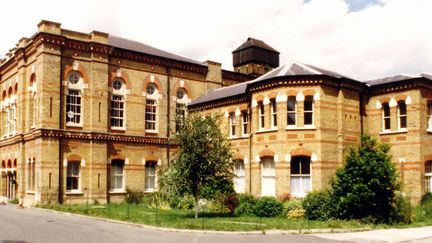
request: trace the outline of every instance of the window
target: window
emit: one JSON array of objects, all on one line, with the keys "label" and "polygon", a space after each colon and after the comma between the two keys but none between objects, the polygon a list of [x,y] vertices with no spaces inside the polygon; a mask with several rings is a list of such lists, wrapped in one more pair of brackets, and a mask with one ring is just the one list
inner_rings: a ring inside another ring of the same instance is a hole
[{"label": "window", "polygon": [[265,127],[265,125],[264,106],[263,102],[259,102],[258,104],[259,120],[259,127],[260,129],[264,129]]},{"label": "window", "polygon": [[186,95],[186,91],[184,89],[180,88],[177,90],[177,99],[182,100]]},{"label": "window", "polygon": [[16,112],[17,106],[16,108],[16,103],[13,103],[11,106],[11,112],[9,113],[10,115],[10,132],[12,133],[16,132],[17,116],[16,118],[17,110]]},{"label": "window", "polygon": [[275,128],[277,127],[277,104],[275,99],[271,99],[270,101],[271,107],[271,113],[272,127]]},{"label": "window", "polygon": [[113,82],[112,86],[114,90],[121,90],[123,86],[123,84],[122,80],[118,79],[115,79]]},{"label": "window", "polygon": [[244,161],[242,160],[237,160],[233,162],[235,163],[234,177],[234,188],[237,193],[244,193],[245,191],[245,168]]},{"label": "window", "polygon": [[297,111],[296,98],[295,96],[290,96],[288,97],[287,106],[287,125],[290,126],[295,126],[296,124],[296,115]]},{"label": "window", "polygon": [[176,106],[176,132],[179,132],[183,124],[185,118],[186,112],[186,108],[185,104],[179,103],[177,103]]},{"label": "window", "polygon": [[425,188],[426,192],[432,192],[432,161],[427,161],[425,164]]},{"label": "window", "polygon": [[248,113],[249,112],[245,111],[240,112],[242,113],[242,134],[243,136],[247,136],[249,134],[248,127],[248,122],[249,124],[248,117]]},{"label": "window", "polygon": [[428,130],[431,131],[432,131],[432,101],[428,101],[427,104],[427,118]]},{"label": "window", "polygon": [[261,196],[275,196],[275,190],[276,186],[275,183],[275,166],[274,162],[273,157],[265,157],[263,158],[262,159],[262,173]]},{"label": "window", "polygon": [[145,166],[145,191],[151,192],[155,190],[156,174],[156,162],[147,162]]},{"label": "window", "polygon": [[76,72],[71,72],[68,77],[68,80],[70,84],[76,84],[80,81],[81,77],[82,76],[78,73]]},{"label": "window", "polygon": [[66,97],[66,119],[67,123],[78,124],[80,124],[81,120],[81,91],[77,90],[68,90],[68,93]]},{"label": "window", "polygon": [[111,120],[111,127],[122,128],[124,127],[124,96],[122,95],[112,95],[111,98],[111,114],[110,112]]},{"label": "window", "polygon": [[147,95],[151,95],[155,94],[156,89],[157,90],[154,84],[150,84],[147,86],[146,93],[147,91]]},{"label": "window", "polygon": [[68,161],[67,168],[67,175],[66,190],[71,191],[79,191],[80,187],[79,183],[80,177],[80,162],[78,161]]},{"label": "window", "polygon": [[113,160],[111,163],[111,176],[110,181],[111,179],[111,184],[110,189],[113,191],[124,191],[124,160]]},{"label": "window", "polygon": [[310,162],[310,157],[302,156],[296,156],[291,159],[291,163],[290,172],[291,172],[290,179],[291,194],[298,196],[303,196],[310,191],[311,187]]},{"label": "window", "polygon": [[35,163],[34,159],[29,159],[28,168],[28,187],[27,185],[28,191],[35,191],[35,185],[36,181],[35,176]]},{"label": "window", "polygon": [[313,125],[314,111],[313,96],[306,96],[304,102],[304,125],[307,126],[311,126]]},{"label": "window", "polygon": [[36,92],[33,96],[32,100],[33,102],[33,108],[31,112],[32,112],[32,126],[35,126],[36,125],[37,115],[37,110],[38,108],[37,103],[37,99]]},{"label": "window", "polygon": [[382,110],[383,124],[383,130],[386,131],[390,130],[391,125],[390,114],[390,110],[389,103],[383,103],[382,106],[383,112]]},{"label": "window", "polygon": [[145,117],[145,130],[157,131],[156,130],[156,119],[157,105],[155,100],[148,99],[146,100]]},{"label": "window", "polygon": [[230,134],[229,132],[230,137],[235,137],[236,135],[236,117],[234,112],[230,112],[232,113],[229,113],[229,120],[230,130]]},{"label": "window", "polygon": [[407,109],[405,101],[401,100],[402,101],[398,101],[398,128],[401,129],[406,129],[407,127]]}]

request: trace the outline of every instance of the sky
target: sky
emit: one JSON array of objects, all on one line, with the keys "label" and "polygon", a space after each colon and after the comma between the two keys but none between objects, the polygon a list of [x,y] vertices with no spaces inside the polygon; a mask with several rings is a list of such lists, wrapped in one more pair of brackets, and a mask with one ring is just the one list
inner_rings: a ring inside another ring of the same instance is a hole
[{"label": "sky", "polygon": [[14,47],[21,37],[30,37],[37,32],[37,24],[43,19],[61,23],[63,28],[88,33],[95,30],[138,41],[154,47],[203,62],[209,60],[220,62],[224,69],[232,70],[232,51],[239,46],[250,37],[262,40],[280,52],[280,63],[284,64],[294,60],[331,70],[359,80],[368,80],[396,74],[419,74],[423,72],[432,72],[432,39],[431,22],[432,0],[240,0],[221,0],[215,1],[193,0],[160,0],[156,1],[140,0],[85,0],[63,1],[58,0],[18,1],[3,0],[0,9],[0,58],[4,57],[8,50]]}]

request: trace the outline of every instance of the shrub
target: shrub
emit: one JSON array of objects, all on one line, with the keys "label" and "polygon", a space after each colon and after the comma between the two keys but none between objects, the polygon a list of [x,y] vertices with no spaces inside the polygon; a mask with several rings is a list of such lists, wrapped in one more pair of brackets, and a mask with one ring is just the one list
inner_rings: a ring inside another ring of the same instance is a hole
[{"label": "shrub", "polygon": [[389,154],[390,146],[380,142],[376,139],[369,136],[363,136],[361,140],[361,145],[351,148],[345,159],[345,164],[343,168],[337,171],[335,177],[331,180],[332,192],[334,199],[334,206],[337,212],[336,217],[342,219],[358,219],[369,218],[377,223],[386,223],[390,221],[394,210],[394,205],[396,198],[395,192],[400,189],[400,184],[398,181],[398,174]]},{"label": "shrub", "polygon": [[326,220],[331,218],[333,213],[332,212],[332,199],[331,195],[329,191],[316,191],[308,194],[303,201],[302,205],[305,211],[305,215],[307,219],[314,220]]},{"label": "shrub", "polygon": [[195,203],[194,199],[192,196],[188,196],[186,195],[182,197],[171,197],[171,200],[169,200],[169,204],[171,208],[178,209],[191,209],[194,207]]},{"label": "shrub", "polygon": [[420,201],[420,205],[422,205],[422,206],[426,204],[432,203],[432,193],[430,192],[426,192],[428,193],[425,193],[422,197]]},{"label": "shrub", "polygon": [[283,203],[290,200],[291,198],[291,194],[288,192],[285,192],[281,193],[278,197],[278,202],[279,200],[282,204]]},{"label": "shrub", "polygon": [[230,194],[226,196],[224,200],[224,204],[228,209],[231,215],[234,214],[235,210],[239,204],[239,200],[236,195],[237,194]]},{"label": "shrub", "polygon": [[296,219],[303,218],[305,217],[305,213],[306,211],[302,208],[298,209],[294,209],[289,211],[287,215],[288,218],[292,219]]},{"label": "shrub", "polygon": [[395,200],[393,212],[392,213],[389,222],[394,223],[403,223],[408,224],[412,222],[412,209],[410,201],[400,193],[398,193]]},{"label": "shrub", "polygon": [[302,200],[296,199],[288,201],[287,201],[283,203],[283,213],[286,217],[291,211],[298,210],[304,210],[302,206]]},{"label": "shrub", "polygon": [[272,197],[261,197],[256,204],[254,208],[254,213],[256,216],[263,217],[271,217],[276,216],[282,213],[283,207],[281,203],[276,200],[276,198]]},{"label": "shrub", "polygon": [[127,195],[126,199],[125,200],[127,203],[132,204],[132,203],[137,204],[141,203],[141,201],[144,195],[144,193],[140,191],[133,191],[129,189],[126,189]]},{"label": "shrub", "polygon": [[239,203],[239,204],[235,210],[235,214],[240,215],[244,215],[253,216],[254,214],[254,208],[258,200],[253,196],[249,194],[238,194],[237,196]]}]

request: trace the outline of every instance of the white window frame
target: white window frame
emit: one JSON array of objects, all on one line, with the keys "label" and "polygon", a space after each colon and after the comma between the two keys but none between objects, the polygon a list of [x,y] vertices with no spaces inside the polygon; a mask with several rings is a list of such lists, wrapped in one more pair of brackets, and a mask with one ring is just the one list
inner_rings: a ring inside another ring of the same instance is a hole
[{"label": "white window frame", "polygon": [[432,192],[432,161],[426,161],[425,164],[425,192]]},{"label": "white window frame", "polygon": [[[273,157],[263,157],[261,163],[261,196],[276,196],[276,169],[275,167],[276,165]],[[264,193],[263,187],[267,183],[263,183],[266,182],[273,180],[274,187],[270,193]],[[265,165],[267,163],[273,166],[273,167],[266,168]]]},{"label": "white window frame", "polygon": [[[304,117],[303,121],[304,127],[314,127],[315,113],[315,107],[313,96],[305,96],[303,110],[303,117]],[[312,114],[312,123],[310,124],[306,124],[305,121],[306,114],[310,114],[308,113]],[[310,101],[312,106],[311,108],[312,108],[311,110],[307,110],[305,109],[305,105],[307,101]],[[311,100],[308,100],[309,99]]]},{"label": "white window frame", "polygon": [[276,99],[272,99],[270,100],[271,116],[271,123],[272,129],[277,129],[277,104]]},{"label": "white window frame", "polygon": [[241,112],[242,116],[242,136],[247,137],[245,136],[249,136],[249,119],[247,110],[244,110]]},{"label": "white window frame", "polygon": [[235,160],[234,167],[234,188],[237,193],[245,193],[246,184],[245,179],[245,165],[244,160]]},{"label": "white window frame", "polygon": [[[66,192],[69,193],[81,193],[81,174],[82,170],[81,163],[80,161],[69,161],[67,162],[66,171]],[[69,178],[78,178],[78,188],[76,189],[68,189],[67,186],[67,182]],[[78,175],[70,174],[69,173],[68,169],[70,164],[77,164],[78,166]]]},{"label": "white window frame", "polygon": [[[158,109],[157,100],[153,99],[146,99],[145,110],[145,131],[148,132],[157,132],[158,130]],[[148,129],[148,124],[152,124],[154,125],[149,128]],[[153,119],[150,118],[153,117]]]},{"label": "white window frame", "polygon": [[[292,164],[294,159],[308,158],[309,162],[309,174],[302,174],[302,164],[300,160],[299,164],[299,173],[297,174],[293,174],[291,168],[290,173],[290,192],[293,196],[298,197],[305,197],[312,189],[312,162],[310,157],[304,156],[295,156],[293,157],[292,157],[290,162],[290,166],[292,169]],[[300,192],[294,192],[293,189],[293,181],[297,179],[301,179],[299,184],[301,188],[300,187]],[[302,180],[308,180],[309,182],[309,187],[305,188],[303,187],[305,183],[302,183]]]},{"label": "white window frame", "polygon": [[[157,168],[157,163],[155,162],[147,162],[145,166],[145,174],[144,191],[147,192],[152,192],[156,191]],[[149,173],[151,172],[147,169],[150,168],[154,168],[154,170],[152,174]],[[153,187],[150,187],[151,183],[153,183]]]},{"label": "white window frame", "polygon": [[[112,160],[111,162],[111,166],[110,181],[111,179],[110,186],[110,192],[125,192],[125,161],[123,160]],[[117,183],[116,182],[118,178],[121,178],[121,186],[122,184],[121,188],[118,188],[116,187]],[[121,167],[121,173],[116,173],[119,171],[114,170],[114,167]],[[114,165],[115,161],[117,163],[122,163],[122,166]]]},{"label": "white window frame", "polygon": [[[382,129],[385,133],[386,132],[391,130],[391,110],[390,106],[388,102],[386,102],[382,104]],[[389,121],[389,127],[387,130],[386,126],[386,122],[387,118]],[[385,111],[385,107],[387,106],[388,108],[388,116],[386,116]]]},{"label": "white window frame", "polygon": [[260,102],[258,102],[258,116],[259,126],[259,130],[264,130],[265,128],[265,107],[262,101]]},{"label": "white window frame", "polygon": [[120,130],[124,130],[125,128],[125,107],[126,103],[125,100],[125,96],[123,95],[112,94],[111,96],[110,107],[110,121],[111,129]]},{"label": "white window frame", "polygon": [[[297,103],[296,96],[288,96],[287,101],[287,127],[291,128],[292,127],[296,127],[297,125]],[[294,101],[294,110],[290,110],[289,105],[290,99]],[[289,124],[289,116],[291,115],[294,114],[294,124]]]},{"label": "white window frame", "polygon": [[231,112],[230,114],[229,112],[229,136],[232,138],[236,137],[236,125],[237,121],[236,117],[235,112]]},{"label": "white window frame", "polygon": [[[77,71],[73,71],[68,74],[67,82],[68,86],[66,97],[66,126],[78,127],[82,127],[83,121],[83,87],[84,87],[83,83],[83,79],[80,73],[76,72]],[[73,118],[69,118],[69,113],[73,114]],[[72,97],[69,99],[74,99],[70,102],[67,101],[69,97]],[[72,92],[76,92],[76,94],[72,94]],[[77,119],[80,121],[76,122]],[[69,105],[69,110],[67,109]],[[77,116],[78,118],[74,118]],[[79,110],[79,112],[76,111]]]},{"label": "white window frame", "polygon": [[[407,129],[408,124],[407,113],[407,106],[404,100],[401,100],[397,102],[398,104],[398,110],[397,108],[398,116],[398,130],[401,131],[406,131]],[[402,102],[405,106],[405,115],[401,114],[401,104]],[[402,119],[405,119],[405,127],[401,127],[402,123]]]}]

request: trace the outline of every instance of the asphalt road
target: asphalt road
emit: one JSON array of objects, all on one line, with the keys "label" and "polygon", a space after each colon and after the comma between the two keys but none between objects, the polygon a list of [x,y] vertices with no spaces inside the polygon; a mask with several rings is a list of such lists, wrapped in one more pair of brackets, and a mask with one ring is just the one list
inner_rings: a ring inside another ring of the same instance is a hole
[{"label": "asphalt road", "polygon": [[335,242],[335,239],[325,239],[309,235],[251,235],[188,233],[178,232],[168,232],[154,229],[92,219],[73,215],[54,212],[50,212],[39,209],[31,208],[20,209],[15,205],[8,205],[4,206],[0,206],[0,242],[7,243],[16,243],[33,242],[48,243],[77,242],[81,243],[92,242],[102,243],[119,242],[124,243],[145,242],[149,242],[202,243],[206,242],[223,243],[235,242],[236,243],[252,243],[257,242],[262,243],[291,242],[318,243]]}]

